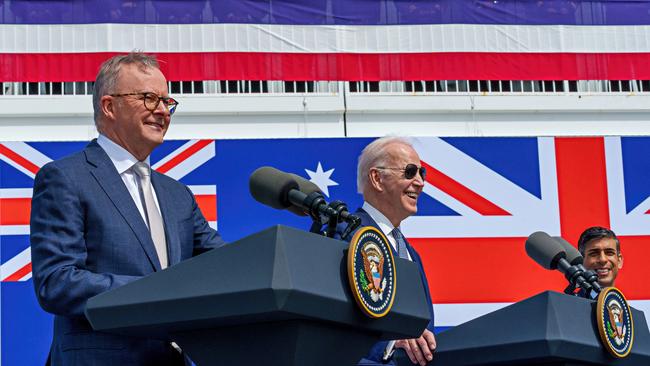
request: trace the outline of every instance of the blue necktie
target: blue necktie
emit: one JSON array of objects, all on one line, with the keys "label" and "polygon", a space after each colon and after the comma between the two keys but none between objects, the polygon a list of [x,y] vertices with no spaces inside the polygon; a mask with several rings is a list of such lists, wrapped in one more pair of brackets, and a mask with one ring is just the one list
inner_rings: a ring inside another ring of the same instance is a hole
[{"label": "blue necktie", "polygon": [[399,257],[405,259],[409,259],[409,257],[406,242],[403,235],[399,229],[399,228],[395,227],[392,232],[392,234],[395,239],[397,243],[398,249],[397,247],[398,255]]}]

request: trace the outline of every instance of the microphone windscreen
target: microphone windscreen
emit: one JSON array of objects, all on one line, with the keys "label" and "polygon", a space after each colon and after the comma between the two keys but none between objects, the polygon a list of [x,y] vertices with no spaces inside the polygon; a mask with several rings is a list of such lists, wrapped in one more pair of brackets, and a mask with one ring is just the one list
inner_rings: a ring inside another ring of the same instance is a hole
[{"label": "microphone windscreen", "polygon": [[[298,185],[298,190],[302,192],[306,195],[308,195],[314,192],[318,192],[323,193],[318,186],[312,182],[298,175],[292,173],[288,173],[294,180]],[[294,205],[290,205],[287,210],[297,215],[302,216],[307,216],[308,214],[305,209]]]},{"label": "microphone windscreen", "polygon": [[559,259],[566,256],[564,249],[560,243],[555,240],[546,233],[540,231],[532,234],[528,237],[525,243],[525,248],[529,257],[546,269],[556,269]]},{"label": "microphone windscreen", "polygon": [[259,168],[252,173],[249,180],[249,191],[254,199],[261,203],[277,209],[284,209],[292,206],[288,199],[288,194],[291,189],[298,189],[298,185],[294,179],[288,174],[272,167],[267,166]]},{"label": "microphone windscreen", "polygon": [[580,252],[567,241],[561,237],[555,236],[552,238],[561,244],[566,253],[566,259],[571,265],[575,265],[582,264],[584,259]]}]

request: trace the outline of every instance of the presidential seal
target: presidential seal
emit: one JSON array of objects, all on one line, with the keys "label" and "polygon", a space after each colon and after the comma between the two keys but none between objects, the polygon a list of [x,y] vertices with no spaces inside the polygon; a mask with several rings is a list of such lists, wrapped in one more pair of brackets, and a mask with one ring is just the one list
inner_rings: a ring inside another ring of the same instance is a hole
[{"label": "presidential seal", "polygon": [[358,230],[351,240],[348,253],[348,276],[351,289],[356,302],[364,313],[370,317],[375,318],[383,317],[390,311],[395,297],[396,281],[395,263],[389,243],[385,236],[376,228],[367,226]]},{"label": "presidential seal", "polygon": [[632,315],[628,304],[623,294],[616,287],[606,287],[599,295],[597,303],[596,320],[597,325],[602,343],[609,353],[618,358],[622,358],[627,356],[631,350],[634,338],[633,323]]}]

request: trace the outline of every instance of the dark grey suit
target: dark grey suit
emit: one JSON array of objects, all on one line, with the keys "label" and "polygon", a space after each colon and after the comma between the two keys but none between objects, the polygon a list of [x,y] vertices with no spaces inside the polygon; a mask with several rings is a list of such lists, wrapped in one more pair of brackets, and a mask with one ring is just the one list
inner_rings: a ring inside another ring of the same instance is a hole
[{"label": "dark grey suit", "polygon": [[[161,269],[156,251],[147,227],[124,183],[107,154],[94,140],[83,151],[46,165],[36,174],[31,213],[31,243],[34,285],[39,302],[46,311],[55,314],[51,359],[53,365],[162,365],[182,363],[167,342],[124,337],[94,332],[84,316],[85,303],[90,297],[125,284]],[[205,251],[225,244],[219,234],[209,226],[201,213],[191,192],[186,186],[164,175],[154,172],[151,177],[164,222],[170,266]]]}]

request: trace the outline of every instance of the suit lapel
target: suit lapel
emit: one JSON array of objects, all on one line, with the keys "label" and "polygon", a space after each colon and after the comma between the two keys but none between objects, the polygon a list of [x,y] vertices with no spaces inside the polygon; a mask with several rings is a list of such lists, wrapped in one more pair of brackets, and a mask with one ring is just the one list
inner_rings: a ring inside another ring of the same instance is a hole
[{"label": "suit lapel", "polygon": [[[361,218],[362,222],[361,226],[372,226],[376,228],[380,231],[382,231],[377,224],[367,212],[360,207],[355,213]],[[405,244],[408,251],[413,262],[420,262],[419,255],[415,251],[406,238],[404,237]],[[394,256],[399,257],[399,255],[395,249],[391,244],[390,247]]]},{"label": "suit lapel", "polygon": [[[371,226],[383,233],[383,232],[376,222],[366,211],[361,208],[359,208],[355,213],[356,215],[360,217],[362,222],[361,226]],[[390,245],[388,245],[392,252],[394,257],[399,257],[399,256],[397,252],[393,246],[393,245],[388,244]],[[408,247],[408,242],[407,245]]]},{"label": "suit lapel", "polygon": [[120,176],[108,156],[94,139],[84,150],[88,162],[91,166],[90,172],[96,180],[99,185],[107,195],[133,232],[146,253],[150,263],[157,272],[161,269],[159,259],[156,253],[155,248],[148,229],[141,216],[138,209]]},{"label": "suit lapel", "polygon": [[152,173],[152,184],[155,190],[157,199],[161,212],[166,235],[166,239],[168,251],[169,266],[179,263],[181,258],[180,243],[178,236],[177,226],[174,224],[178,221],[175,215],[175,211],[169,198],[171,195],[167,193],[166,188],[160,174],[154,171]]}]

